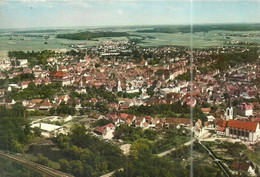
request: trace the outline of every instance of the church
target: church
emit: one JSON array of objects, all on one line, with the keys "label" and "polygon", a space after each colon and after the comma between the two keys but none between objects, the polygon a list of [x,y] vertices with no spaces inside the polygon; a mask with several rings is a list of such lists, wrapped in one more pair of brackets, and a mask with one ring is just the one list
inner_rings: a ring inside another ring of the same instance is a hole
[{"label": "church", "polygon": [[225,112],[225,120],[223,120],[221,121],[225,123],[223,125],[218,127],[217,132],[219,134],[224,135],[229,137],[234,138],[240,139],[244,141],[255,142],[259,140],[260,140],[260,134],[259,123],[257,122],[253,122],[246,120],[234,120],[233,113],[233,109],[230,101],[229,100],[229,104]]}]

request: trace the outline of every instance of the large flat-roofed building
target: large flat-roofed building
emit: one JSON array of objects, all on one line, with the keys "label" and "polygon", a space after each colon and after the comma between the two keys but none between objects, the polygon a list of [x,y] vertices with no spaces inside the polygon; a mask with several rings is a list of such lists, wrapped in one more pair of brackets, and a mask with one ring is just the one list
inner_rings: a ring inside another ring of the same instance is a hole
[{"label": "large flat-roofed building", "polygon": [[62,127],[62,126],[55,125],[51,124],[43,123],[36,123],[32,125],[31,124],[31,128],[38,127],[42,130],[42,135],[46,137],[50,137],[50,133],[53,132],[54,134],[54,135],[61,132],[63,128]]}]

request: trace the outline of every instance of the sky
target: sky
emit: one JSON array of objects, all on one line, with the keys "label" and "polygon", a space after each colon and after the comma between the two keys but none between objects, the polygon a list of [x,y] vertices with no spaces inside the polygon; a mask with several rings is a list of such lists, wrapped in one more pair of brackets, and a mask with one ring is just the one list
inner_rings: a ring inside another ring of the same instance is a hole
[{"label": "sky", "polygon": [[123,26],[146,25],[175,25],[190,24],[192,20],[192,24],[226,23],[260,23],[260,1],[238,1],[234,0],[230,1],[193,1],[192,3],[189,1],[133,1],[129,0],[123,1],[97,1],[71,0],[0,0],[0,29],[13,28],[66,27],[71,27],[84,26],[89,27],[112,26]]}]

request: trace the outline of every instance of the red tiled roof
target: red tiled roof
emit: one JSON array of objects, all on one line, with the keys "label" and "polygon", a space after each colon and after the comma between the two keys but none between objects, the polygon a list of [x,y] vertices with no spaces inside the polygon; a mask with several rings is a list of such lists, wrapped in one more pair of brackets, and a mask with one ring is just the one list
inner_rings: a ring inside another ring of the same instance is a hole
[{"label": "red tiled roof", "polygon": [[201,108],[202,112],[210,112],[211,110],[211,108]]},{"label": "red tiled roof", "polygon": [[128,117],[128,114],[124,113],[120,113],[119,116],[120,118],[125,119]]},{"label": "red tiled roof", "polygon": [[132,123],[133,122],[129,119],[127,119],[126,122],[128,125],[131,125]]},{"label": "red tiled roof", "polygon": [[239,170],[248,171],[248,168],[251,166],[247,163],[241,162],[233,162],[231,166],[232,169]]},{"label": "red tiled roof", "polygon": [[32,81],[23,81],[22,83],[21,81],[21,85],[27,85]]},{"label": "red tiled roof", "polygon": [[169,124],[177,124],[175,125],[180,124],[190,124],[190,119],[184,118],[167,118],[166,122],[164,123]]},{"label": "red tiled roof", "polygon": [[103,127],[97,127],[93,130],[96,132],[102,134],[104,134],[105,130]]},{"label": "red tiled roof", "polygon": [[252,131],[256,131],[257,125],[259,123],[255,122],[247,122],[236,120],[230,120],[229,119],[228,124],[227,126],[230,127],[242,129]]},{"label": "red tiled roof", "polygon": [[227,121],[220,119],[219,119],[216,124],[220,127],[226,127],[227,125]]},{"label": "red tiled roof", "polygon": [[252,122],[256,122],[260,123],[260,118],[256,118],[252,120],[254,121]]},{"label": "red tiled roof", "polygon": [[150,116],[145,116],[146,121],[151,121],[153,118]]},{"label": "red tiled roof", "polygon": [[218,131],[224,132],[225,131],[225,127],[218,127],[217,130]]},{"label": "red tiled roof", "polygon": [[66,76],[66,72],[60,71],[55,71],[57,72],[52,72],[50,73],[50,77],[65,77]]},{"label": "red tiled roof", "polygon": [[114,124],[113,123],[109,123],[109,124],[103,126],[102,128],[110,127],[114,127]]}]

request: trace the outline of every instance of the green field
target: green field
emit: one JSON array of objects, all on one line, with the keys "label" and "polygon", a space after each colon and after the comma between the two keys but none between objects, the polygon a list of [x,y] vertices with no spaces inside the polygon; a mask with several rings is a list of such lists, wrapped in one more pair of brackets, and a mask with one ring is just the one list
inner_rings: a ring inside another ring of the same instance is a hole
[{"label": "green field", "polygon": [[[82,47],[98,46],[102,42],[114,40],[127,40],[127,37],[109,37],[95,38],[95,40],[76,40],[62,39],[56,38],[57,33],[58,34],[64,33],[65,30],[56,30],[55,32],[35,33],[36,32],[28,33],[16,33],[12,32],[8,33],[0,33],[0,58],[6,57],[8,51],[19,50],[27,51],[28,50],[33,50],[35,51],[47,49],[58,50],[70,50],[72,45],[79,45]],[[213,30],[208,32],[197,32],[192,35],[193,39],[193,48],[205,48],[223,45],[225,45],[225,42],[235,41],[250,42],[260,44],[260,31],[231,31],[217,30]],[[133,29],[125,29],[125,31],[121,29],[123,31],[135,36],[132,38],[139,38],[144,37],[145,39],[140,41],[142,42],[138,44],[142,47],[157,46],[179,46],[190,47],[190,33],[159,33],[155,32],[149,33],[143,33],[137,32]],[[27,37],[23,35],[27,34],[44,36],[49,35],[49,39],[47,40],[47,44],[44,44],[45,40],[44,37]],[[66,33],[72,33],[78,30],[67,30]],[[10,41],[10,36],[12,38]]]}]

